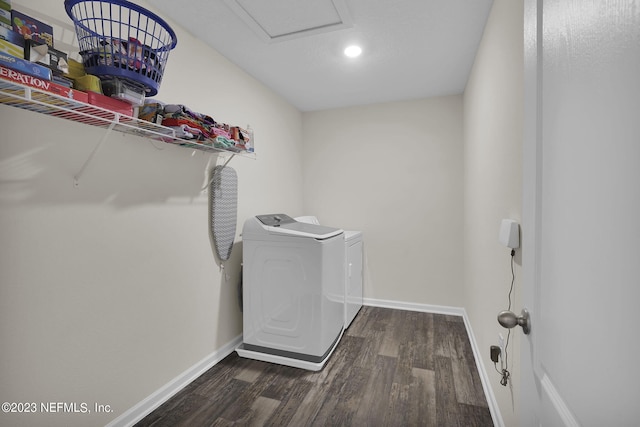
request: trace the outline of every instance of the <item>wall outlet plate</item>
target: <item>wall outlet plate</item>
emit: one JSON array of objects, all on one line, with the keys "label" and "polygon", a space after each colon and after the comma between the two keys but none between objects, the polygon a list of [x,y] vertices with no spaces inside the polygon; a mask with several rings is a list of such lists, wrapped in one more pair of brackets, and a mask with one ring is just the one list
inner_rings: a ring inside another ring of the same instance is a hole
[{"label": "wall outlet plate", "polygon": [[493,345],[490,348],[490,357],[492,361],[492,362],[496,363],[498,362],[501,351],[500,347]]}]

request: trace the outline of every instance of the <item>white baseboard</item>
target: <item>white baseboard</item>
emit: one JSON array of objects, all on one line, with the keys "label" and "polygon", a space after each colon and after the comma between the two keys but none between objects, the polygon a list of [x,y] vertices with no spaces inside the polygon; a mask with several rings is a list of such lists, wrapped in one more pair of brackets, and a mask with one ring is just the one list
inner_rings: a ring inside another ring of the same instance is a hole
[{"label": "white baseboard", "polygon": [[107,427],[117,427],[132,426],[172,397],[194,380],[234,351],[237,346],[242,342],[242,335],[239,335],[219,349],[215,351],[191,367],[118,417],[108,424]]},{"label": "white baseboard", "polygon": [[492,388],[489,379],[485,366],[468,317],[465,309],[461,307],[440,306],[396,301],[365,298],[364,305],[370,306],[431,313],[449,315],[462,316],[472,349],[484,392],[486,397],[493,422],[495,427],[504,427],[504,423]]},{"label": "white baseboard", "polygon": [[402,310],[422,312],[459,316],[463,316],[464,312],[464,309],[460,307],[440,306],[407,302],[387,300],[364,298],[364,305],[377,307],[398,309]]},{"label": "white baseboard", "polygon": [[[242,343],[242,336],[240,335],[187,370],[109,423],[106,427],[117,427],[132,426],[149,414],[205,372],[234,351],[236,347]],[[464,308],[459,307],[441,306],[396,301],[365,298],[364,305],[370,306],[457,316],[462,316],[467,331],[483,388],[486,395],[491,416],[496,427],[504,427],[504,423],[492,389],[489,380],[469,319]]]},{"label": "white baseboard", "polygon": [[487,399],[492,419],[495,427],[505,427],[505,425],[498,406],[496,398],[490,383],[488,374],[485,368],[485,365],[483,360],[468,317],[466,312],[463,308],[464,313],[463,318],[464,322],[469,338],[479,374],[485,395]]}]

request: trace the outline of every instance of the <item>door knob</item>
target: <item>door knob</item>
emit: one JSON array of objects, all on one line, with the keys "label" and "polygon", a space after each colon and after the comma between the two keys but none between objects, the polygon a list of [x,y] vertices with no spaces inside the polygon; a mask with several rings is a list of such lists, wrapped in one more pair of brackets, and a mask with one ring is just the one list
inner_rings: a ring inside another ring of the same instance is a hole
[{"label": "door knob", "polygon": [[529,334],[531,325],[530,324],[530,316],[527,310],[523,309],[520,316],[516,316],[516,314],[512,312],[507,310],[500,312],[497,318],[500,325],[506,328],[510,329],[518,325],[522,327],[524,334]]}]

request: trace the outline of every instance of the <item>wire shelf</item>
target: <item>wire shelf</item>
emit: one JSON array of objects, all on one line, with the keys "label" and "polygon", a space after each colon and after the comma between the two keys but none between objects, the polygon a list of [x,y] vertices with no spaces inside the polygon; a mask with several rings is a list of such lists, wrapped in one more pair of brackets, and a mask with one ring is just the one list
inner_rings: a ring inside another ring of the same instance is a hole
[{"label": "wire shelf", "polygon": [[212,145],[178,138],[174,130],[167,127],[105,109],[17,83],[0,79],[0,104],[6,105],[47,115],[107,130],[111,129],[119,132],[202,151],[214,153],[226,153],[246,157],[255,158],[255,152],[239,151],[217,148]]}]

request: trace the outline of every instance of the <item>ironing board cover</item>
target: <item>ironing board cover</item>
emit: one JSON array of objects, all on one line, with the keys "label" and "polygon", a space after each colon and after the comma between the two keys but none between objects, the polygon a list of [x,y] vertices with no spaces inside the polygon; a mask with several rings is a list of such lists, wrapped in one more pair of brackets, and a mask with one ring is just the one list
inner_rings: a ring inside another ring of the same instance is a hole
[{"label": "ironing board cover", "polygon": [[216,252],[220,260],[226,261],[230,258],[236,232],[237,206],[237,175],[235,170],[228,166],[223,166],[219,165],[212,169],[212,180],[209,192],[211,231]]}]

